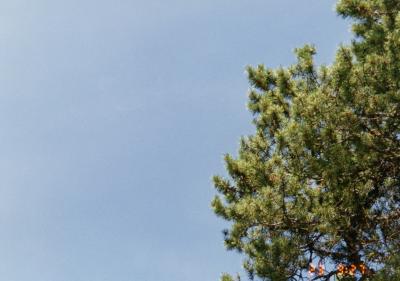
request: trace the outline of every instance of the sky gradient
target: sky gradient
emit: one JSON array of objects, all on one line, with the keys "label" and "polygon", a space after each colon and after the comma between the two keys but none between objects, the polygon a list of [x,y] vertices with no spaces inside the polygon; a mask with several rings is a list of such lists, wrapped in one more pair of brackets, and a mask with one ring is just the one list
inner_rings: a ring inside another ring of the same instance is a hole
[{"label": "sky gradient", "polygon": [[319,63],[330,63],[339,43],[349,41],[349,23],[337,17],[333,9],[335,1],[307,0],[209,0],[198,1],[158,0],[140,1],[136,0],[5,0],[0,3],[0,277],[7,281],[217,281],[222,272],[234,273],[241,270],[241,257],[224,249],[221,231],[228,225],[214,216],[210,208],[210,202],[215,193],[210,180],[213,174],[225,174],[222,157],[227,151],[235,156],[240,136],[252,133],[251,116],[246,107],[248,84],[244,70],[246,65],[286,66],[294,62],[293,49],[307,43],[313,43],[317,46]]}]

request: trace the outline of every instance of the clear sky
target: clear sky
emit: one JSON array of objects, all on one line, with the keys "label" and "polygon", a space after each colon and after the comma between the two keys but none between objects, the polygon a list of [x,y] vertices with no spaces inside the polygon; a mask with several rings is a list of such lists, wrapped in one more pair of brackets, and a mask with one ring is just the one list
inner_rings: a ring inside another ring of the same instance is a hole
[{"label": "clear sky", "polygon": [[294,60],[291,50],[305,43],[314,43],[319,51],[318,62],[331,63],[338,44],[349,40],[349,25],[333,13],[334,0],[111,0],[2,0],[0,4],[0,280],[12,281],[217,281],[222,272],[240,272],[241,257],[224,249],[221,231],[228,225],[215,216],[210,209],[210,201],[215,193],[210,180],[212,175],[225,173],[221,156],[227,152],[235,154],[240,136],[252,133],[251,116],[246,107],[248,85],[244,71],[245,65],[263,63],[272,67],[291,64]]}]

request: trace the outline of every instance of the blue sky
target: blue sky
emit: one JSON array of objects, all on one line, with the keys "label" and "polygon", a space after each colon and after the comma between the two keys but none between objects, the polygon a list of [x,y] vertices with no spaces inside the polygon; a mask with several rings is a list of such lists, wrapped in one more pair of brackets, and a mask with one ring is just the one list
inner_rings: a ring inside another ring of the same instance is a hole
[{"label": "blue sky", "polygon": [[227,152],[235,154],[240,136],[252,133],[251,117],[245,108],[248,86],[244,70],[246,65],[264,63],[268,66],[288,65],[294,61],[293,49],[306,43],[314,43],[319,51],[318,62],[329,63],[333,58],[338,44],[349,40],[349,25],[333,12],[334,1],[308,0],[205,0],[201,1],[155,0],[144,1],[132,0],[6,0],[0,2],[0,273],[2,281],[192,281],[217,280],[222,272],[241,272],[241,256],[224,250],[221,231],[228,225],[214,216],[210,208],[210,201],[215,193],[210,179],[213,174],[224,174],[222,155]]}]

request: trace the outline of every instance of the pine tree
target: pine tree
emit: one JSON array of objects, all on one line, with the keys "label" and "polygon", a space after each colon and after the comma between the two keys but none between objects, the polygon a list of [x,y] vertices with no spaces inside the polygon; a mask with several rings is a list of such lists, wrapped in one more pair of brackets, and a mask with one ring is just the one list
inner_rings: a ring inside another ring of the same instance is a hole
[{"label": "pine tree", "polygon": [[[340,0],[337,5],[337,11],[342,17],[354,19],[352,27],[354,38],[350,46],[339,46],[333,65],[316,67],[314,63],[315,49],[311,44],[295,50],[297,63],[287,68],[269,69],[262,65],[246,68],[251,86],[248,107],[254,116],[255,134],[241,138],[238,156],[225,155],[226,167],[229,177],[214,176],[213,180],[219,195],[214,198],[212,206],[217,215],[232,223],[231,228],[224,231],[226,249],[239,251],[245,256],[244,267],[251,279],[278,281],[297,280],[400,280],[400,145],[400,0]],[[234,279],[228,275],[223,275],[222,280],[227,281]]]}]

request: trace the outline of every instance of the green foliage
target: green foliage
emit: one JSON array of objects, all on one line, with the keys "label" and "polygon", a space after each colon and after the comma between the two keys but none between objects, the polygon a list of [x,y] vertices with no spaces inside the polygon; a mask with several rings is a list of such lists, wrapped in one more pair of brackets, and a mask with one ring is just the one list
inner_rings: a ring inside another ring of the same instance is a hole
[{"label": "green foliage", "polygon": [[231,276],[227,274],[223,274],[221,278],[221,281],[234,281],[234,280]]},{"label": "green foliage", "polygon": [[225,273],[225,274],[222,275],[220,281],[240,281],[240,276],[236,276],[238,277],[235,279],[231,276],[230,275]]},{"label": "green foliage", "polygon": [[373,281],[396,281],[400,280],[400,255],[398,252],[397,254],[393,253],[390,257],[385,266],[385,267],[374,276]]},{"label": "green foliage", "polygon": [[[248,108],[254,114],[255,134],[241,139],[238,158],[226,154],[225,161],[230,178],[214,177],[214,184],[220,194],[212,202],[215,213],[232,223],[231,229],[225,231],[225,243],[228,249],[242,251],[246,257],[244,266],[251,278],[278,281],[306,279],[309,263],[322,261],[329,266],[321,276],[316,275],[314,279],[327,280],[335,276],[337,264],[365,264],[368,274],[356,273],[354,277],[346,276],[341,280],[399,280],[399,257],[394,254],[400,251],[400,46],[400,2],[396,0],[340,0],[336,8],[340,15],[354,19],[353,29],[355,38],[350,46],[340,46],[334,63],[330,66],[316,67],[313,60],[316,51],[314,46],[308,45],[295,50],[298,62],[289,68],[269,69],[262,65],[247,68],[248,78],[252,87],[249,94]],[[232,281],[231,277],[224,275],[221,280]]]}]

